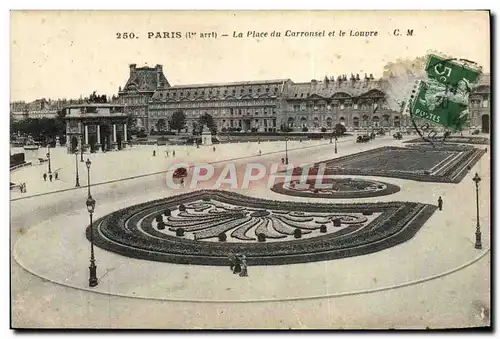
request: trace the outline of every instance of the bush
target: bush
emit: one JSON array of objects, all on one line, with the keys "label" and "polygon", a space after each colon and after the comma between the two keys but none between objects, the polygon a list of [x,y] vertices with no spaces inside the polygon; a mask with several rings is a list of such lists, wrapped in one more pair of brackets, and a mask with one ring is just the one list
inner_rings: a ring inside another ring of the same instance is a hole
[{"label": "bush", "polygon": [[296,228],[294,231],[294,237],[297,238],[301,238],[302,234],[302,230],[300,228]]},{"label": "bush", "polygon": [[227,237],[225,233],[220,233],[222,234],[219,234],[218,238],[220,242],[225,242],[227,239]]},{"label": "bush", "polygon": [[184,234],[185,230],[183,228],[179,228],[177,229],[176,230],[176,236],[184,236]]},{"label": "bush", "polygon": [[303,127],[302,130],[302,132],[308,132],[308,128],[307,127]]},{"label": "bush", "polygon": [[170,217],[171,213],[170,209],[167,209],[164,211],[164,215],[168,217],[169,215]]},{"label": "bush", "polygon": [[363,213],[361,214],[366,215],[373,215],[373,212],[369,211],[363,211]]},{"label": "bush", "polygon": [[322,233],[326,233],[327,231],[327,226],[325,225],[321,225],[320,228],[320,232]]},{"label": "bush", "polygon": [[227,131],[226,127],[223,127],[221,130],[221,132],[226,132]]},{"label": "bush", "polygon": [[156,222],[158,222],[158,223],[163,221],[162,216],[161,215],[157,215],[156,218]]},{"label": "bush", "polygon": [[325,127],[322,127],[321,130],[321,132],[325,133],[327,130]]},{"label": "bush", "polygon": [[342,226],[341,225],[341,220],[340,218],[337,218],[333,219],[333,226],[338,227]]},{"label": "bush", "polygon": [[264,234],[263,233],[259,233],[257,236],[258,240],[258,242],[265,242],[265,238],[266,239]]},{"label": "bush", "polygon": [[251,128],[251,132],[254,133],[258,131],[258,129],[256,128]]},{"label": "bush", "polygon": [[182,204],[180,205],[179,206],[178,210],[182,212],[186,211],[186,206]]},{"label": "bush", "polygon": [[475,130],[474,130],[472,134],[475,135],[479,134],[481,132],[477,129]]},{"label": "bush", "polygon": [[165,224],[162,220],[161,222],[159,222],[157,226],[158,230],[164,230],[165,228]]}]

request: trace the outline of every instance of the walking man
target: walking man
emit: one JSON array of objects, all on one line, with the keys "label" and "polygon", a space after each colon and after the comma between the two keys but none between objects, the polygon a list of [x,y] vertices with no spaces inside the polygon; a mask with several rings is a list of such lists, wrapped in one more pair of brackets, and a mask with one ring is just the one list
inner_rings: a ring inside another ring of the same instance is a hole
[{"label": "walking man", "polygon": [[441,197],[441,195],[438,199],[438,207],[441,212],[443,205],[443,201]]},{"label": "walking man", "polygon": [[49,174],[49,179],[51,183],[53,178],[52,174]]},{"label": "walking man", "polygon": [[173,157],[175,157],[175,151],[174,149],[172,153]]},{"label": "walking man", "polygon": [[214,145],[213,147],[213,151],[215,152],[216,151],[216,147]]},{"label": "walking man", "polygon": [[55,180],[58,180],[58,172],[55,172]]},{"label": "walking man", "polygon": [[153,157],[157,156],[156,155],[156,150],[153,150]]},{"label": "walking man", "polygon": [[247,256],[243,255],[240,257],[241,267],[240,277],[246,277],[248,276],[247,269],[246,257]]},{"label": "walking man", "polygon": [[44,172],[43,177],[44,181],[48,180],[47,179],[47,174],[45,173]]}]

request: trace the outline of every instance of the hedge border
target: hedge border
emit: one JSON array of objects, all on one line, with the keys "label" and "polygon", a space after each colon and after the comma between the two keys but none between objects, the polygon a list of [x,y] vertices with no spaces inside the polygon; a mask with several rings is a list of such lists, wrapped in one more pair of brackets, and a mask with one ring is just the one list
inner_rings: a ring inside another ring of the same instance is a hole
[{"label": "hedge border", "polygon": [[[249,265],[277,265],[336,259],[367,254],[397,245],[413,237],[437,207],[433,205],[409,202],[392,202],[341,204],[317,204],[267,200],[249,197],[231,192],[202,190],[136,205],[128,207],[110,214],[96,221],[92,230],[95,245],[106,250],[134,258],[180,264],[211,265],[229,265],[228,254],[241,253],[247,255]],[[262,242],[242,243],[210,242],[190,240],[159,232],[153,229],[128,229],[124,227],[125,222],[141,211],[161,213],[167,208],[174,208],[182,203],[186,204],[208,197],[223,202],[242,205],[248,204],[252,207],[288,211],[328,212],[333,213],[370,211],[383,213],[359,231],[359,225],[347,226],[343,233],[335,232],[311,238],[304,238],[280,242]],[[89,240],[91,230],[89,226],[85,232]]]},{"label": "hedge border", "polygon": [[338,191],[333,194],[329,195],[324,194],[320,194],[309,192],[299,191],[286,189],[283,182],[277,183],[271,188],[272,191],[281,194],[289,196],[294,196],[308,198],[333,199],[365,198],[384,196],[394,194],[400,191],[402,189],[398,186],[393,184],[377,181],[378,183],[386,185],[386,189],[382,190],[374,191]]}]

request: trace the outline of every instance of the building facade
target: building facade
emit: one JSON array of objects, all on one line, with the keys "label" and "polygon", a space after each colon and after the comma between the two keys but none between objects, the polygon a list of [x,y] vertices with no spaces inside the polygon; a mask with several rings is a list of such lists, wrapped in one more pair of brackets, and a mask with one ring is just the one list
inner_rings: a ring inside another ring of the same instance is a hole
[{"label": "building facade", "polygon": [[261,131],[276,131],[281,123],[278,113],[281,108],[283,94],[289,80],[277,80],[242,82],[238,82],[219,84],[189,85],[175,86],[156,91],[149,105],[149,130],[156,129],[158,121],[163,119],[168,129],[169,119],[175,111],[182,111],[186,117],[186,127],[188,132],[193,131],[198,119],[205,114],[211,115],[219,131],[226,130],[239,130],[249,131],[253,129]]},{"label": "building facade", "polygon": [[470,123],[474,128],[479,130],[484,133],[489,133],[491,124],[491,83],[490,74],[482,74],[479,80],[476,84],[471,90],[470,99],[469,110],[471,115],[471,119]]},{"label": "building facade", "polygon": [[142,67],[138,68],[136,64],[131,64],[129,67],[129,78],[123,89],[120,86],[118,93],[118,97],[111,100],[115,103],[125,105],[125,113],[135,117],[137,127],[146,129],[149,124],[148,105],[156,91],[160,91],[171,86],[170,85],[164,74],[162,65],[157,65],[153,68],[147,67]]}]

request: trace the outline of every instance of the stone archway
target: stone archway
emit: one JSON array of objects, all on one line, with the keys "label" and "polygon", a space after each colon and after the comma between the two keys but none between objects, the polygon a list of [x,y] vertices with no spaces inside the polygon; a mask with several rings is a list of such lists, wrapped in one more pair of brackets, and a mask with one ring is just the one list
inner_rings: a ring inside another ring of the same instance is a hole
[{"label": "stone archway", "polygon": [[100,124],[100,139],[101,137],[100,143],[103,151],[109,150],[111,147],[111,139],[110,134],[111,136],[111,130],[110,126],[106,124],[102,124],[101,126]]},{"label": "stone archway", "polygon": [[71,139],[71,152],[73,152],[78,151],[78,138],[75,136],[74,135]]},{"label": "stone archway", "polygon": [[95,134],[91,134],[90,136],[89,134],[89,142],[90,152],[94,152],[96,151],[97,137]]},{"label": "stone archway", "polygon": [[481,118],[482,128],[482,133],[489,133],[490,131],[490,118],[488,114],[483,114]]}]

